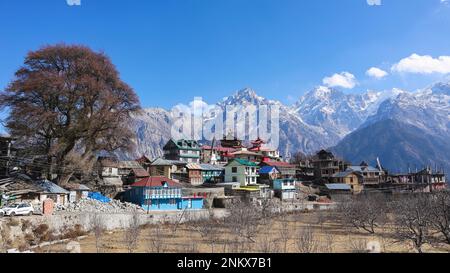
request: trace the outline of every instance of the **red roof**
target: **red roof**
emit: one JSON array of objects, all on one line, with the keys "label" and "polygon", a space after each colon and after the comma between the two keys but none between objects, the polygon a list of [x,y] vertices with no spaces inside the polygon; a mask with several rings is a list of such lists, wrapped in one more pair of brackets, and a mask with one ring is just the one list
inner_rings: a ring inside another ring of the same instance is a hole
[{"label": "red roof", "polygon": [[[222,147],[220,146],[215,146],[214,149],[215,150],[221,152],[233,152],[237,150],[233,148]],[[203,148],[201,149],[206,150],[211,150],[211,146],[205,145],[201,147]]]},{"label": "red roof", "polygon": [[291,168],[295,168],[296,166],[286,162],[276,161],[270,162],[271,161],[267,162],[263,162],[263,165],[271,166],[276,167],[282,167]]},{"label": "red roof", "polygon": [[166,177],[160,176],[155,176],[151,177],[148,177],[141,180],[131,185],[131,187],[161,187],[166,183],[167,183],[169,187],[181,187],[181,184],[174,181]]}]

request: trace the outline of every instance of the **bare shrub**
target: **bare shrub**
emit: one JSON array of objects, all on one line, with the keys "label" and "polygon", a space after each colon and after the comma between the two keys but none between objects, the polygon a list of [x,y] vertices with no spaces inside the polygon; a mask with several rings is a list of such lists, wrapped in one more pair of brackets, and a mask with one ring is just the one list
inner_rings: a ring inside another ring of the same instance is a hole
[{"label": "bare shrub", "polygon": [[271,234],[270,233],[266,233],[259,237],[256,244],[257,250],[258,252],[263,253],[277,253],[281,252],[281,248],[277,238]]},{"label": "bare shrub", "polygon": [[307,227],[299,228],[296,233],[295,242],[297,250],[301,253],[313,253],[317,252],[318,248],[318,242],[317,242],[315,234],[312,227],[310,226],[305,226]]},{"label": "bare shrub", "polygon": [[348,246],[351,252],[354,253],[367,253],[367,240],[359,238],[349,237],[347,241],[348,241]]},{"label": "bare shrub", "polygon": [[21,220],[22,224],[22,232],[26,232],[25,231],[32,227],[32,224],[30,220],[23,219]]},{"label": "bare shrub", "polygon": [[10,249],[12,242],[12,241],[10,238],[10,228],[7,226],[0,226],[0,252],[2,253],[6,253],[9,247]]},{"label": "bare shrub", "polygon": [[92,232],[95,238],[95,244],[97,253],[103,252],[102,251],[103,246],[102,242],[105,231],[106,230],[104,222],[100,214],[96,213],[92,213],[89,217],[90,217],[91,232]]},{"label": "bare shrub", "polygon": [[288,243],[291,237],[291,231],[288,219],[288,215],[283,215],[280,220],[281,227],[278,230],[278,240],[280,241],[282,248],[283,253],[287,253],[288,251]]},{"label": "bare shrub", "polygon": [[211,220],[209,221],[198,221],[191,223],[191,227],[197,232],[199,233],[202,238],[207,241],[208,244],[211,248],[211,253],[214,253],[215,247],[218,242],[220,238],[219,229],[218,231],[219,226],[217,221]]},{"label": "bare shrub", "polygon": [[129,253],[133,253],[133,251],[137,249],[139,241],[138,240],[140,236],[141,231],[140,224],[140,220],[138,212],[133,212],[131,220],[129,224],[125,229],[124,232],[124,238],[123,238]]},{"label": "bare shrub", "polygon": [[166,243],[165,236],[162,225],[156,224],[158,225],[156,225],[149,229],[149,232],[147,240],[147,251],[150,253],[163,253],[167,252],[168,248]]}]

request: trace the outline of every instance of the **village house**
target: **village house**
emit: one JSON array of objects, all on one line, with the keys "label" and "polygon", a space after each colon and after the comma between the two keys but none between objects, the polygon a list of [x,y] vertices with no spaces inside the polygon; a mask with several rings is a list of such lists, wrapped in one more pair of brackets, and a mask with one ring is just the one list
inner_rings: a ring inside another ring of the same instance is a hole
[{"label": "village house", "polygon": [[181,181],[189,183],[194,186],[202,185],[203,184],[202,167],[198,164],[192,163],[186,164],[187,180],[188,181],[182,180]]},{"label": "village house", "polygon": [[130,185],[145,178],[150,176],[150,174],[143,168],[132,168],[125,180],[125,184],[128,185]]},{"label": "village house", "polygon": [[142,157],[136,160],[142,167],[143,168],[149,173],[150,173],[150,168],[152,161],[150,158],[144,155]]},{"label": "village house", "polygon": [[202,148],[201,158],[201,162],[214,165],[224,165],[228,162],[231,157],[230,154],[236,151],[236,149],[234,148],[228,148],[220,146],[216,146],[212,147],[207,145],[203,145]]},{"label": "village house", "polygon": [[391,187],[395,189],[394,191],[419,192],[431,192],[435,191],[444,190],[447,188],[446,177],[443,171],[434,171],[429,167],[417,172],[405,174],[389,174],[387,177],[387,182]]},{"label": "village house", "polygon": [[282,200],[291,200],[296,198],[296,183],[295,179],[291,178],[285,178],[283,179],[277,179],[273,181],[273,187],[275,194],[275,196],[281,199]]},{"label": "village house", "polygon": [[350,171],[355,172],[362,176],[362,184],[367,187],[373,186],[377,186],[383,182],[384,172],[381,168],[381,167],[376,168],[368,165],[366,162],[362,162],[359,166],[348,166],[347,171]]},{"label": "village house", "polygon": [[281,178],[281,177],[280,173],[276,167],[272,166],[264,166],[259,169],[259,183],[271,186],[272,188],[273,184],[273,181],[277,179]]},{"label": "village house", "polygon": [[173,173],[179,172],[180,171],[184,169],[187,163],[182,161],[171,160],[167,160],[162,158],[156,158],[150,165],[150,176],[162,176],[167,177],[173,179]]},{"label": "village house", "polygon": [[280,178],[295,178],[296,176],[296,166],[292,164],[286,162],[278,161],[264,161],[260,163],[261,167],[265,166],[269,166],[274,167],[279,171],[279,174]]},{"label": "village house", "polygon": [[52,182],[47,180],[40,180],[42,181],[37,181],[37,185],[40,189],[39,194],[39,202],[41,203],[47,199],[51,199],[53,200],[55,205],[67,205],[69,202],[69,191],[66,190]]},{"label": "village house", "polygon": [[258,137],[257,139],[251,142],[252,146],[252,147],[248,149],[250,152],[254,152],[259,154],[267,161],[280,161],[281,157],[279,151],[275,149],[269,147],[265,147],[264,144],[266,144],[262,139]]},{"label": "village house", "polygon": [[306,159],[307,160],[301,160],[301,161],[297,163],[296,170],[296,178],[300,181],[312,181],[315,179],[314,170],[315,170],[310,160]]},{"label": "village house", "polygon": [[313,159],[312,164],[314,168],[314,174],[316,179],[331,179],[333,175],[339,172],[345,171],[348,165],[345,161],[338,159],[330,152],[324,150],[320,150],[317,154],[315,158]]},{"label": "village house", "polygon": [[158,176],[160,177],[148,177],[131,185],[131,189],[126,192],[124,196],[125,200],[136,204],[149,211],[158,210],[173,210],[196,209],[203,209],[203,196],[183,196],[182,191],[182,185],[166,177]]},{"label": "village house", "polygon": [[339,201],[352,194],[352,190],[350,185],[346,184],[341,184],[335,183],[337,184],[325,184],[325,186],[322,191],[325,194],[332,200],[336,202],[337,201]]},{"label": "village house", "polygon": [[164,154],[164,158],[169,160],[173,160],[182,161],[188,163],[200,163],[200,158],[201,150],[200,146],[197,141],[193,140],[175,140],[171,139],[163,148]]},{"label": "village house", "polygon": [[256,185],[259,175],[258,173],[259,167],[256,163],[249,161],[241,159],[234,159],[225,166],[225,182],[237,182],[243,187],[250,185]]},{"label": "village house", "polygon": [[228,154],[228,157],[232,159],[240,159],[255,162],[259,162],[262,160],[263,156],[259,153],[249,151],[247,148],[241,148],[241,149],[234,152]]},{"label": "village house", "polygon": [[88,195],[90,191],[89,187],[86,187],[88,186],[77,183],[68,183],[64,185],[64,188],[69,191],[69,202],[75,202],[81,200],[79,199],[84,199],[88,198]]},{"label": "village house", "polygon": [[97,163],[98,172],[103,182],[103,185],[109,187],[113,187],[117,190],[121,189],[123,185],[123,182],[120,175],[119,174],[119,162],[113,157],[99,157]]},{"label": "village house", "polygon": [[207,164],[201,164],[200,163],[203,180],[204,183],[219,183],[223,181],[224,177],[224,168],[217,165]]},{"label": "village house", "polygon": [[363,183],[363,179],[362,175],[358,172],[354,171],[347,171],[343,172],[340,172],[333,175],[331,179],[333,183],[340,184],[345,184],[350,185],[351,189],[354,194],[358,194],[361,193],[364,188]]}]

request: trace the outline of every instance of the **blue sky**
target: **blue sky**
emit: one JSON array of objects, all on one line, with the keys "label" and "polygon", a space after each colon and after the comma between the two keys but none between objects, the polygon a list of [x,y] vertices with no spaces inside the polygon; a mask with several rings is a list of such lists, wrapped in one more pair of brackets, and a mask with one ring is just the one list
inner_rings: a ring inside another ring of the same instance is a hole
[{"label": "blue sky", "polygon": [[[121,73],[121,77],[137,91],[145,108],[157,106],[168,108],[178,103],[186,103],[199,95],[209,103],[213,103],[241,88],[252,87],[262,96],[289,104],[316,85],[327,84],[349,92],[362,92],[368,89],[381,90],[395,87],[410,90],[423,87],[446,76],[450,71],[450,62],[445,56],[450,56],[450,5],[443,0],[381,0],[381,5],[369,5],[366,0],[138,0],[129,1],[109,0],[81,0],[81,6],[68,6],[65,0],[0,0],[0,89],[4,88],[13,78],[14,71],[20,66],[27,52],[48,44],[63,42],[88,45],[95,50],[101,50],[108,54]],[[382,76],[381,69],[389,74],[379,79],[365,74],[370,67],[378,68],[373,75]]]}]

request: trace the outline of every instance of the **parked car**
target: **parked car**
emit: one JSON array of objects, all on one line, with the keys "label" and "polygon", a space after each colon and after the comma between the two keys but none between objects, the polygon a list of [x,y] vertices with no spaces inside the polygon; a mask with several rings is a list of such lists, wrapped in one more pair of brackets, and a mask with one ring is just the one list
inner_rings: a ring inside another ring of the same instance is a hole
[{"label": "parked car", "polygon": [[0,217],[3,217],[5,214],[4,210],[0,209]]},{"label": "parked car", "polygon": [[13,204],[5,206],[2,210],[4,211],[4,215],[14,217],[12,216],[23,215],[27,215],[31,216],[34,212],[34,207],[33,209],[32,205],[24,203],[19,203],[21,204]]}]

